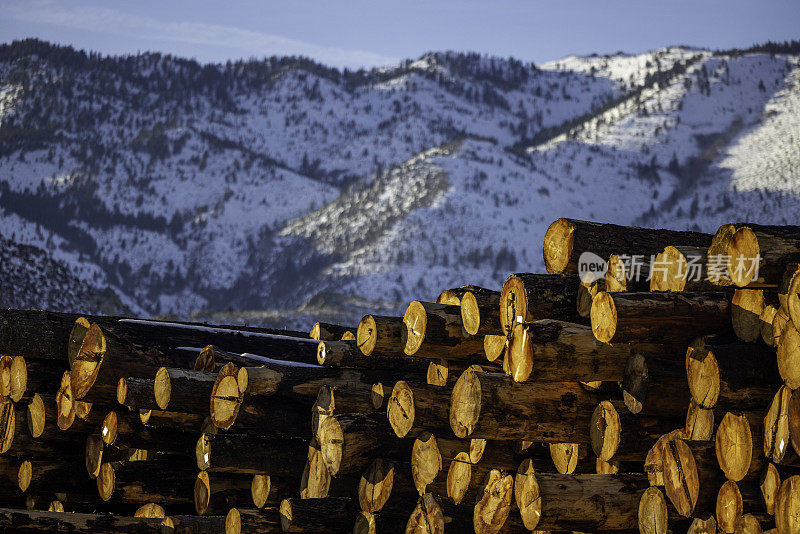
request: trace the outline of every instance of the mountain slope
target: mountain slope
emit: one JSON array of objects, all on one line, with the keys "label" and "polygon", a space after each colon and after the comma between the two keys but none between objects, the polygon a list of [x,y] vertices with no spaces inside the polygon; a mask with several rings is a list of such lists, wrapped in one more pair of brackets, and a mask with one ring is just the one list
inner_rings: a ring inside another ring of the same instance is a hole
[{"label": "mountain slope", "polygon": [[[571,57],[538,66],[474,54],[432,53],[393,67],[355,72],[337,71],[300,58],[279,58],[212,66],[155,54],[106,58],[30,40],[0,47],[0,230],[3,255],[22,261],[32,246],[75,283],[116,298],[102,301],[143,314],[209,315],[226,310],[306,308],[297,311],[248,314],[247,320],[299,325],[313,313],[343,314],[351,322],[368,306],[395,311],[414,297],[432,298],[443,288],[470,282],[496,287],[510,270],[541,270],[541,240],[548,223],[560,216],[711,231],[725,219],[787,222],[798,205],[800,67],[796,50],[712,52],[674,47],[638,55]],[[7,297],[5,304],[93,310],[100,304],[81,289],[73,296]],[[16,287],[47,286],[55,267],[40,266],[2,276]]]}]

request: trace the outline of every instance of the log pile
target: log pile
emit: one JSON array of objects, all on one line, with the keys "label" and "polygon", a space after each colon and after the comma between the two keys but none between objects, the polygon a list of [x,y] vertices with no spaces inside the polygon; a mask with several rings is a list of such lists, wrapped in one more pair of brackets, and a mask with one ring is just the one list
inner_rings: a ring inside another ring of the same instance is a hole
[{"label": "log pile", "polygon": [[[548,274],[514,273],[493,290],[472,285],[443,290],[435,301],[412,301],[402,316],[366,315],[357,325],[315,324],[309,333],[254,328],[17,310],[0,311],[0,531],[244,533],[248,532],[321,532],[390,533],[639,532],[653,534],[685,532],[800,533],[800,228],[724,224],[715,235],[626,227],[559,218],[545,234],[544,257]],[[587,278],[581,265],[585,251],[606,259],[609,271]],[[647,261],[636,267],[625,259],[640,256]],[[688,275],[690,264],[704,279]]]}]

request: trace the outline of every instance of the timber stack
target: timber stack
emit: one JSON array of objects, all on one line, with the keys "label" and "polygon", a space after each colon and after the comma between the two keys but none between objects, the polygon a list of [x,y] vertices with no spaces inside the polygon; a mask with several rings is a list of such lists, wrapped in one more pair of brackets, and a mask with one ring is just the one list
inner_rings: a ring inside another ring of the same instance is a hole
[{"label": "timber stack", "polygon": [[401,316],[367,315],[356,325],[316,323],[309,332],[8,309],[0,311],[0,531],[240,533],[244,532],[475,533],[573,532],[714,533],[800,533],[800,227],[724,223],[715,234],[648,229],[559,218],[547,229],[543,250],[547,274],[515,273],[494,289],[470,285],[444,290],[436,299],[412,301]]}]

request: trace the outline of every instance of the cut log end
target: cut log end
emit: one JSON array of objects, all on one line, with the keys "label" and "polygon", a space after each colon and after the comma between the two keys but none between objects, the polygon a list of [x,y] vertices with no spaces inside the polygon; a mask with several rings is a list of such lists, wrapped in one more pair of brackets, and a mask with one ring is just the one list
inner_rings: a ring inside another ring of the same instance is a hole
[{"label": "cut log end", "polygon": [[418,301],[412,301],[409,305],[404,315],[403,320],[407,329],[407,337],[404,351],[408,355],[415,355],[420,348],[425,338],[427,323],[427,313],[424,306]]},{"label": "cut log end", "polygon": [[242,525],[241,516],[239,512],[236,508],[231,508],[231,509],[226,516],[225,523],[225,534],[241,534],[242,531],[241,526]]},{"label": "cut log end", "polygon": [[536,478],[532,459],[528,458],[523,460],[518,469],[514,481],[514,493],[515,501],[520,512],[524,526],[529,530],[534,531],[538,525],[541,518],[542,508],[542,504],[538,482]]},{"label": "cut log end", "polygon": [[206,471],[200,471],[195,479],[193,495],[194,500],[195,510],[198,515],[205,515],[209,507],[211,495],[211,485],[209,476]]},{"label": "cut log end", "polygon": [[156,402],[160,409],[165,410],[168,408],[170,402],[171,392],[171,380],[168,369],[165,367],[160,367],[156,373],[154,381],[154,395]]},{"label": "cut log end", "polygon": [[31,437],[35,438],[39,438],[44,431],[46,423],[46,411],[43,399],[38,393],[35,393],[28,404],[26,409],[27,415],[27,424]]},{"label": "cut log end", "polygon": [[197,440],[195,448],[195,456],[198,469],[205,470],[211,466],[211,446],[210,441],[204,432]]},{"label": "cut log end", "polygon": [[452,461],[448,469],[446,484],[448,498],[450,498],[457,505],[461,503],[469,487],[472,476],[472,462],[468,453],[463,451],[458,453]]},{"label": "cut log end", "polygon": [[9,387],[11,400],[18,403],[24,395],[27,389],[27,365],[25,359],[22,355],[16,355],[12,361],[9,370]]},{"label": "cut log end", "polygon": [[444,534],[445,530],[445,520],[441,508],[433,494],[428,493],[420,497],[415,508],[412,512],[406,526],[405,534]]},{"label": "cut log end", "polygon": [[724,472],[727,478],[737,482],[743,479],[749,470],[752,458],[753,444],[750,425],[745,415],[728,412],[723,417],[716,432],[715,440],[716,454],[720,469]]},{"label": "cut log end", "polygon": [[658,487],[652,486],[645,490],[640,498],[638,510],[638,524],[640,534],[666,534],[668,530],[668,511],[665,496]]},{"label": "cut log end", "polygon": [[259,509],[263,508],[265,506],[271,491],[271,478],[269,475],[261,474],[255,474],[251,482],[251,496],[254,506]]},{"label": "cut log end", "polygon": [[451,428],[457,437],[464,438],[470,435],[474,430],[479,420],[481,408],[481,389],[480,382],[476,375],[476,371],[470,368],[464,371],[457,381],[452,391],[449,415]]},{"label": "cut log end", "polygon": [[104,444],[108,445],[112,445],[116,442],[118,430],[118,417],[116,411],[110,411],[104,418],[101,428],[101,434]]},{"label": "cut log end", "polygon": [[113,494],[115,487],[115,474],[113,466],[108,463],[103,463],[100,468],[97,478],[97,486],[99,495],[103,501],[108,501]]},{"label": "cut log end", "polygon": [[557,471],[562,474],[572,474],[575,470],[577,466],[579,455],[579,444],[575,443],[550,443],[549,448],[551,458]]},{"label": "cut log end", "polygon": [[534,354],[532,340],[525,323],[518,323],[513,327],[511,340],[508,348],[506,352],[506,361],[505,365],[512,378],[516,382],[523,382],[527,380],[533,372],[534,360]]},{"label": "cut log end", "polygon": [[75,322],[71,330],[68,340],[67,356],[70,368],[71,368],[77,356],[85,337],[91,326],[90,322],[85,317],[79,317]]},{"label": "cut log end", "polygon": [[734,534],[736,521],[743,515],[744,508],[744,504],[741,493],[736,482],[729,480],[722,485],[717,495],[716,506],[716,518],[719,529],[728,534]]},{"label": "cut log end", "polygon": [[721,388],[719,367],[714,353],[702,346],[702,341],[698,341],[687,349],[685,361],[689,389],[692,397],[698,405],[704,408],[713,408],[718,400]]},{"label": "cut log end", "polygon": [[57,406],[57,425],[59,429],[64,430],[68,429],[73,424],[75,417],[75,412],[73,394],[71,387],[71,374],[67,370],[63,375],[60,385],[55,398]]},{"label": "cut log end", "polygon": [[751,283],[753,274],[756,270],[759,261],[760,249],[757,236],[753,230],[745,226],[736,229],[727,244],[727,273],[728,277],[732,283],[739,287],[744,287]]},{"label": "cut log end", "polygon": [[738,338],[743,341],[752,343],[757,341],[761,336],[761,315],[764,311],[766,304],[764,298],[764,294],[762,290],[745,289],[737,289],[732,297],[731,306],[731,319],[734,332]]},{"label": "cut log end", "polygon": [[492,362],[496,361],[502,357],[507,345],[507,337],[504,335],[486,335],[484,338],[484,351],[488,361]]},{"label": "cut log end", "polygon": [[783,481],[777,493],[775,500],[775,523],[779,534],[786,534],[800,532],[800,475],[795,475]]},{"label": "cut log end", "polygon": [[91,434],[86,438],[85,451],[85,465],[87,472],[92,479],[96,479],[99,475],[102,464],[104,445],[101,436],[97,434]]},{"label": "cut log end", "polygon": [[768,463],[760,478],[759,487],[765,511],[770,515],[774,515],[775,499],[778,490],[781,484],[780,475],[775,465],[771,463]]},{"label": "cut log end", "polygon": [[32,465],[29,460],[25,460],[20,463],[17,475],[17,484],[19,488],[22,492],[26,492],[29,488],[32,476]]},{"label": "cut log end", "polygon": [[357,344],[362,353],[366,356],[370,356],[375,349],[378,339],[378,331],[375,318],[371,315],[366,315],[359,323],[356,333]]},{"label": "cut log end", "polygon": [[667,496],[679,514],[685,517],[690,517],[697,503],[700,488],[698,472],[694,457],[688,445],[682,439],[674,439],[664,444],[663,451],[663,474]]},{"label": "cut log end", "polygon": [[322,458],[329,473],[333,476],[337,475],[341,467],[345,438],[343,431],[336,417],[332,416],[325,418],[320,424],[317,433],[317,437]]},{"label": "cut log end", "polygon": [[620,418],[616,409],[612,403],[608,401],[602,401],[593,412],[590,423],[590,434],[593,450],[597,457],[605,461],[610,461],[616,453],[619,446],[622,432]]},{"label": "cut log end", "polygon": [[87,332],[72,364],[71,373],[71,384],[73,395],[78,399],[83,398],[93,386],[105,356],[106,348],[106,339],[100,327],[93,323]]},{"label": "cut log end", "polygon": [[412,477],[416,488],[419,494],[423,495],[426,491],[427,486],[437,477],[442,468],[442,457],[435,436],[429,432],[423,432],[414,442],[412,448],[411,461]]},{"label": "cut log end", "polygon": [[510,514],[512,501],[514,497],[514,477],[497,469],[491,469],[484,478],[478,491],[478,499],[473,510],[473,524],[476,534],[497,534],[502,528]]},{"label": "cut log end", "polygon": [[360,509],[366,512],[372,513],[380,511],[384,506],[392,493],[395,473],[394,464],[377,457],[362,475],[359,481],[358,492],[358,497]]},{"label": "cut log end", "polygon": [[429,362],[426,377],[426,381],[429,385],[440,386],[446,386],[449,373],[449,365],[446,360],[433,360]]},{"label": "cut log end", "polygon": [[792,391],[784,385],[778,391],[775,395],[764,418],[763,446],[764,454],[770,460],[780,463],[788,451],[790,442],[790,409],[792,397]]},{"label": "cut log end", "polygon": [[391,396],[387,404],[387,416],[390,424],[395,433],[399,437],[405,437],[412,428],[414,424],[415,417],[414,396],[411,387],[404,381],[398,381],[393,387]]},{"label": "cut log end", "polygon": [[213,387],[210,402],[210,416],[213,423],[217,428],[228,429],[234,424],[242,401],[240,386],[238,380],[238,370],[234,364],[228,362],[220,371]]},{"label": "cut log end", "polygon": [[547,229],[544,237],[543,250],[543,255],[546,268],[548,273],[553,274],[559,274],[564,272],[569,264],[569,260],[572,254],[574,226],[567,219],[561,218],[552,223]]},{"label": "cut log end", "polygon": [[119,378],[116,389],[116,397],[117,403],[121,405],[125,405],[125,403],[127,396],[127,382],[125,378]]},{"label": "cut log end", "polygon": [[685,437],[690,440],[703,441],[712,440],[714,431],[714,411],[711,409],[703,408],[692,398],[690,401],[690,405],[687,411],[685,431]]},{"label": "cut log end", "polygon": [[777,359],[779,372],[786,385],[792,389],[796,389],[800,388],[800,330],[798,330],[792,321],[787,321],[777,342]]},{"label": "cut log end", "polygon": [[10,398],[0,398],[0,431],[2,434],[0,437],[0,454],[7,452],[10,448],[14,439],[16,428],[16,419],[14,405]]},{"label": "cut log end", "polygon": [[609,343],[613,339],[616,332],[617,324],[617,316],[616,307],[610,294],[606,292],[602,292],[597,294],[593,300],[590,314],[593,333],[598,340],[605,343]]}]

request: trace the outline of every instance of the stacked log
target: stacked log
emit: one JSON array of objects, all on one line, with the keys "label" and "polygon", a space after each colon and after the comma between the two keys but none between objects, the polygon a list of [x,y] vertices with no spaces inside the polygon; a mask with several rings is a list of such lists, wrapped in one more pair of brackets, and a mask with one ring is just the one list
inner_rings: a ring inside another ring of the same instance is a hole
[{"label": "stacked log", "polygon": [[[543,248],[548,274],[515,273],[494,289],[467,284],[409,304],[403,315],[367,315],[354,327],[319,321],[306,333],[255,328],[0,309],[0,504],[0,526],[7,531],[136,532],[531,532],[762,532],[799,532],[800,501],[800,273],[796,228],[743,224],[723,225],[716,234],[644,229],[559,218],[548,230]],[[581,254],[588,252],[609,263],[609,272],[591,279],[579,277]],[[720,254],[736,254],[761,270],[747,278],[734,263],[712,264]],[[646,259],[640,269],[626,262],[627,257]],[[703,281],[687,274],[690,259]]]}]

